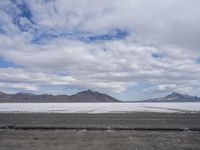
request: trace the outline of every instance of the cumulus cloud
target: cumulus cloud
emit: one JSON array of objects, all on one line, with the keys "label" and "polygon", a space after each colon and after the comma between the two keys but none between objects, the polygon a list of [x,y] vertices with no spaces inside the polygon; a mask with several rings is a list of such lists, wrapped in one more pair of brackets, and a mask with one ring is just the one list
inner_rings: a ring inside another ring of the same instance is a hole
[{"label": "cumulus cloud", "polygon": [[88,88],[105,91],[116,92],[125,92],[129,87],[138,86],[144,83],[152,85],[152,87],[148,88],[141,87],[141,91],[150,92],[163,92],[178,91],[186,93],[190,93],[199,88],[200,81],[198,77],[200,73],[200,65],[198,61],[200,55],[199,48],[200,28],[198,27],[200,23],[200,10],[198,7],[200,3],[198,0],[185,1],[179,0],[172,0],[164,1],[156,0],[152,1],[146,0],[127,0],[125,3],[120,0],[111,1],[105,0],[98,1],[88,0],[63,0],[51,1],[35,0],[25,1],[21,0],[15,1],[11,1],[1,0],[0,5],[0,57],[13,63],[17,66],[8,68],[0,68],[0,79],[1,87],[10,88],[21,88],[29,90],[41,90],[40,87],[44,85],[54,86],[57,85],[83,89]]},{"label": "cumulus cloud", "polygon": [[38,89],[38,87],[34,85],[25,83],[8,83],[2,82],[4,83],[0,82],[0,89],[6,89],[4,88],[11,90],[16,89],[17,90],[32,91],[37,91]]}]

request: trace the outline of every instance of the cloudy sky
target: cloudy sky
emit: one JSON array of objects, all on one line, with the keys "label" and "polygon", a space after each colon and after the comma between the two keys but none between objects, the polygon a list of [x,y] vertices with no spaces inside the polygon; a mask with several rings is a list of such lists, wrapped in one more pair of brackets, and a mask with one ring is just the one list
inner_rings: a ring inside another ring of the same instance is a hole
[{"label": "cloudy sky", "polygon": [[9,93],[24,92],[62,94],[71,94],[82,90],[89,89],[107,93],[120,99],[129,100],[136,100],[155,97],[167,94],[171,92],[178,92],[200,96],[200,0],[167,0],[163,1],[159,0],[9,0],[0,0],[0,90]]}]

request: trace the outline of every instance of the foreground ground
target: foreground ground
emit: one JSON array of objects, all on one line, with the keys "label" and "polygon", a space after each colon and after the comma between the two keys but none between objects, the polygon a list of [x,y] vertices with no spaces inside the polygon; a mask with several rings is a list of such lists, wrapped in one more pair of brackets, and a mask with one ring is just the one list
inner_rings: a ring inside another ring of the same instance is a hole
[{"label": "foreground ground", "polygon": [[135,113],[133,114],[0,114],[0,150],[41,150],[45,149],[52,150],[94,150],[92,149],[99,150],[200,150],[200,114],[169,114],[147,113]]},{"label": "foreground ground", "polygon": [[189,132],[185,131],[181,132],[172,131],[166,132],[158,131],[116,131],[108,130],[102,131],[72,130],[50,130],[46,131],[36,130],[4,130],[0,130],[0,144],[1,150],[59,150],[200,150],[200,132]]}]

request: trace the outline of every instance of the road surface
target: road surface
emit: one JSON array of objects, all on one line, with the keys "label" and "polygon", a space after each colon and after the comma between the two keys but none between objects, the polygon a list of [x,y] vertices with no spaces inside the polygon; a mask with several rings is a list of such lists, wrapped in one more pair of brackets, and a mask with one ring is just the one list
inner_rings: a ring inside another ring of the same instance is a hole
[{"label": "road surface", "polygon": [[172,114],[150,113],[134,113],[132,114],[0,114],[0,149],[3,150],[44,150],[42,149],[55,150],[96,150],[170,150],[200,150],[200,114]]}]

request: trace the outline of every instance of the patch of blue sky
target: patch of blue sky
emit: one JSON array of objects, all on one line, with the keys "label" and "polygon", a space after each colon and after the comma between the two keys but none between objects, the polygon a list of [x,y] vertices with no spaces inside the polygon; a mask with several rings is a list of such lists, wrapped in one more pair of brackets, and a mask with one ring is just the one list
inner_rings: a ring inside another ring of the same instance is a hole
[{"label": "patch of blue sky", "polygon": [[65,38],[69,39],[78,40],[85,42],[96,42],[103,41],[118,40],[126,38],[128,36],[128,32],[124,30],[119,29],[115,29],[106,33],[102,34],[97,34],[80,31],[69,32],[57,30],[52,29],[46,30],[47,29],[43,30],[41,28],[38,32],[33,35],[33,38],[31,42],[34,43],[40,44],[43,43],[48,42],[48,40],[51,40],[57,38]]},{"label": "patch of blue sky", "polygon": [[[25,32],[33,28],[31,27],[32,26],[30,25],[35,23],[32,21],[32,17],[33,17],[30,9],[27,4],[23,1],[20,1],[12,0],[11,1],[14,5],[12,6],[10,5],[4,8],[2,8],[4,12],[9,15],[12,19],[13,24],[15,24],[19,29],[21,31]],[[26,18],[31,24],[28,25],[29,24],[23,24],[20,22],[21,18]],[[17,8],[19,9],[16,9]]]},{"label": "patch of blue sky", "polygon": [[89,34],[85,36],[84,35],[79,38],[81,41],[88,42],[94,42],[103,41],[118,40],[126,38],[128,36],[128,32],[126,30],[118,29],[114,29],[107,32],[108,33],[100,34]]},{"label": "patch of blue sky", "polygon": [[1,26],[0,29],[0,34],[6,34],[6,32]]},{"label": "patch of blue sky", "polygon": [[152,57],[156,59],[160,59],[163,58],[163,55],[159,53],[154,53],[153,52]]},{"label": "patch of blue sky", "polygon": [[26,3],[26,2],[22,0],[23,1],[20,1],[12,0],[12,3],[16,5],[20,11],[20,15],[21,17],[25,17],[31,22],[33,22],[32,19],[33,16],[30,9]]},{"label": "patch of blue sky", "polygon": [[31,42],[34,43],[41,44],[49,41],[50,40],[57,38],[59,38],[66,37],[70,39],[71,38],[74,36],[71,32],[62,31],[53,29],[43,29],[41,28],[37,30],[38,31],[34,33],[33,37]]},{"label": "patch of blue sky", "polygon": [[5,59],[0,57],[0,68],[5,68],[12,67],[16,67],[18,66],[14,63],[10,61],[6,60]]},{"label": "patch of blue sky", "polygon": [[196,61],[199,65],[200,63],[200,57],[198,57],[197,59],[196,57]]}]

